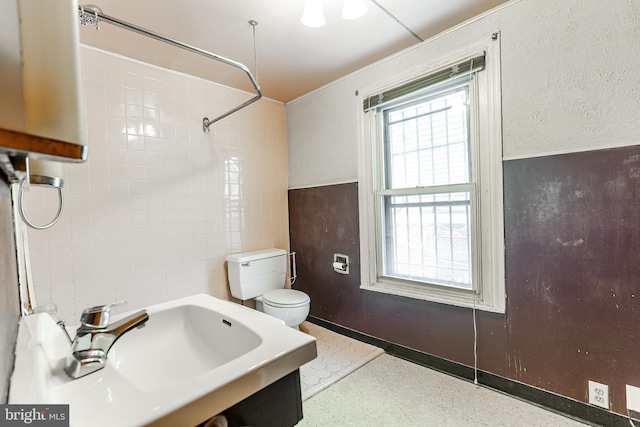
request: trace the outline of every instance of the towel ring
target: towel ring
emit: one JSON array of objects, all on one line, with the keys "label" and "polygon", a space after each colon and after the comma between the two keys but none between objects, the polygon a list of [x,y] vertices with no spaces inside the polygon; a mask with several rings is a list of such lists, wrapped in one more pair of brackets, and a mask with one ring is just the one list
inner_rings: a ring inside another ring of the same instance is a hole
[{"label": "towel ring", "polygon": [[19,195],[18,210],[21,217],[25,224],[34,229],[43,230],[50,228],[57,223],[61,216],[63,208],[63,195],[62,188],[63,182],[62,178],[34,175],[29,176],[29,182],[34,185],[43,186],[54,187],[58,189],[60,204],[59,202],[59,207],[54,219],[49,223],[45,225],[38,225],[31,222],[26,216],[24,212],[23,205],[24,185],[27,180],[26,178],[22,180],[20,184]]}]

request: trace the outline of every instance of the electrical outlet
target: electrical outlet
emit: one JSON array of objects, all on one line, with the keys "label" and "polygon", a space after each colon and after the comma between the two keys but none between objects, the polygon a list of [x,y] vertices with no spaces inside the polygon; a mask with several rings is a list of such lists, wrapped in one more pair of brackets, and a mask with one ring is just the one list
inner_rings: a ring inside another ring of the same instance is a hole
[{"label": "electrical outlet", "polygon": [[640,413],[640,388],[629,385],[626,385],[626,402],[628,410],[633,411]]},{"label": "electrical outlet", "polygon": [[609,410],[609,394],[608,385],[603,384],[588,380],[589,398],[589,403]]}]

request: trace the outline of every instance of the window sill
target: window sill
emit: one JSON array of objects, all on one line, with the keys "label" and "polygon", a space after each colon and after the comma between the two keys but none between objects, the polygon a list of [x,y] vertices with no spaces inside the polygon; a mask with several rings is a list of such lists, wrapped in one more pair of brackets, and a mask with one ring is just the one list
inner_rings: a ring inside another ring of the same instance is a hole
[{"label": "window sill", "polygon": [[490,312],[504,314],[505,312],[504,304],[497,306],[482,300],[481,296],[471,292],[459,291],[451,291],[443,290],[437,291],[431,288],[424,288],[407,284],[374,283],[370,284],[363,284],[359,287],[364,290],[393,295],[437,303],[444,304]]}]

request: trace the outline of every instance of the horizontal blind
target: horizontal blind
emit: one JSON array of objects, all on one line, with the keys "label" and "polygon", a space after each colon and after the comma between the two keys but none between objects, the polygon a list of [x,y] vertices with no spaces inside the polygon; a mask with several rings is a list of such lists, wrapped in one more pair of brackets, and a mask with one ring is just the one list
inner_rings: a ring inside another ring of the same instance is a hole
[{"label": "horizontal blind", "polygon": [[446,68],[395,88],[386,91],[364,99],[363,106],[364,111],[368,111],[381,105],[400,98],[427,87],[472,73],[483,70],[485,66],[485,52],[483,54],[467,60],[457,63],[451,65]]}]

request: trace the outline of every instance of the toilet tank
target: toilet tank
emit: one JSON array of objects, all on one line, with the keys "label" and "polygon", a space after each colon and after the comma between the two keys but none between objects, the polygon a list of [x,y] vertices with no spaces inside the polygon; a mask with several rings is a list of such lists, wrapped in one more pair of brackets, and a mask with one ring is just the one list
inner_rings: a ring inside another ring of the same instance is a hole
[{"label": "toilet tank", "polygon": [[247,300],[260,296],[266,292],[277,289],[281,289],[285,287],[285,283],[287,264],[287,252],[282,249],[267,249],[256,251],[229,255],[226,259],[228,263],[228,277],[232,296],[241,300]]}]

